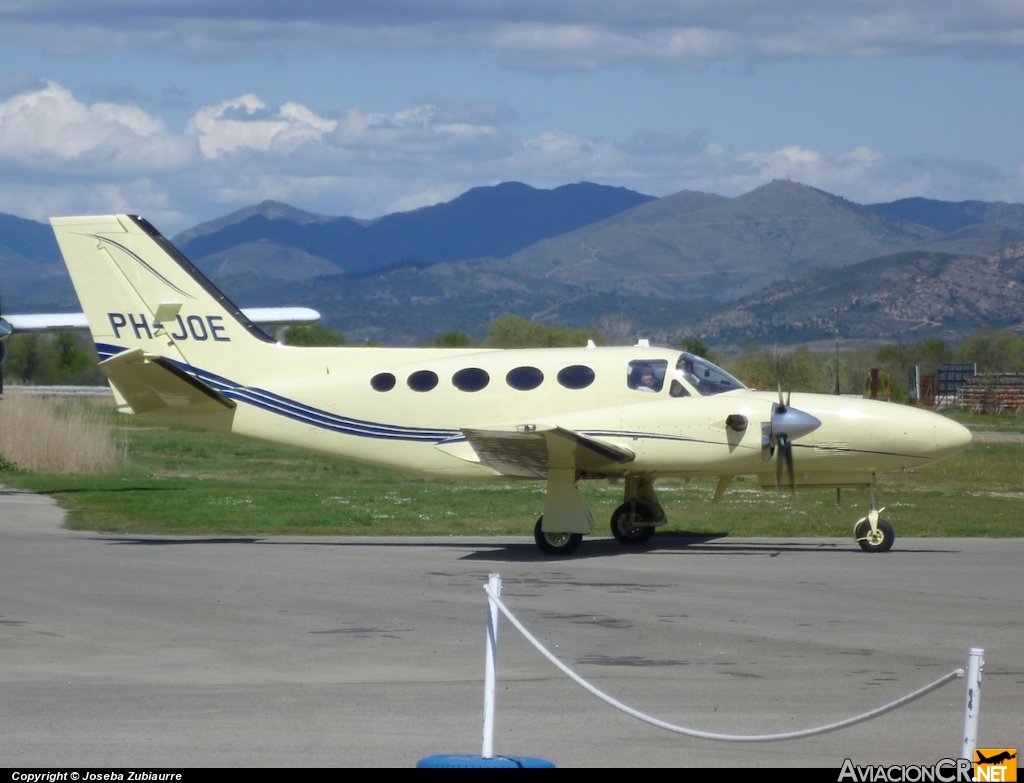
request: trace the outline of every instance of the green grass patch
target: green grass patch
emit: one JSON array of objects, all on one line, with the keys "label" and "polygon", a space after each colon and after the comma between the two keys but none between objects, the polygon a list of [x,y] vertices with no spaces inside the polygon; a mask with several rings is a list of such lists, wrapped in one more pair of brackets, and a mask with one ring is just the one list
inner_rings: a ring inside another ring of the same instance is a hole
[{"label": "green grass patch", "polygon": [[957,409],[943,409],[941,414],[962,424],[973,431],[986,431],[1024,433],[1024,415],[1018,415],[1011,413],[996,414],[976,413],[970,411]]},{"label": "green grass patch", "polygon": [[[390,535],[530,535],[545,502],[542,482],[470,483],[422,478],[284,447],[217,434],[153,424],[111,415],[111,426],[128,424],[130,464],[110,476],[88,477],[1,472],[2,483],[52,494],[68,512],[72,528],[122,533],[263,535],[284,534]],[[1024,531],[1024,443],[978,443],[963,455],[918,473],[882,477],[878,499],[900,536],[1020,536]],[[715,480],[659,481],[657,490],[671,522],[663,532],[744,536],[848,536],[868,505],[867,491],[844,491],[842,507],[836,508],[834,490],[804,490],[793,494],[762,491],[752,478],[738,478],[720,504],[711,503]],[[596,481],[583,483],[583,492],[596,521],[596,533],[605,535],[612,510],[621,502],[622,487]],[[1000,429],[984,416],[981,422],[965,421],[974,429]],[[1006,432],[1018,417],[1007,417]]]}]

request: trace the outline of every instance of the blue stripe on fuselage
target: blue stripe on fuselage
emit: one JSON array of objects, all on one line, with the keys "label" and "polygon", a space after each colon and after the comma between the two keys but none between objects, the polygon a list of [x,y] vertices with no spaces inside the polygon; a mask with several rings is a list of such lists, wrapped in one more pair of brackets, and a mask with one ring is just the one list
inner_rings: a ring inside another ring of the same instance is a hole
[{"label": "blue stripe on fuselage", "polygon": [[[178,368],[194,376],[228,398],[316,427],[359,437],[419,442],[435,443],[461,435],[460,430],[400,426],[355,419],[303,404],[260,388],[243,386],[224,377],[171,359],[166,359]],[[125,350],[117,345],[96,344],[101,360],[110,358]]]}]

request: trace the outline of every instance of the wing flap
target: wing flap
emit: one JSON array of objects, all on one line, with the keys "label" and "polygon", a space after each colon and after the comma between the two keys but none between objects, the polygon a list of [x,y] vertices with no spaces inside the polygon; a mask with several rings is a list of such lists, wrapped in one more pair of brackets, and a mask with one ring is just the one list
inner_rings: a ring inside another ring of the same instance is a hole
[{"label": "wing flap", "polygon": [[182,370],[163,357],[145,353],[140,347],[120,353],[98,364],[117,393],[121,396],[136,414],[150,413],[160,411],[187,414],[222,412],[236,407],[236,403]]},{"label": "wing flap", "polygon": [[481,462],[504,475],[528,478],[547,478],[550,469],[574,469],[578,472],[612,470],[634,459],[634,453],[628,449],[554,425],[520,425],[482,428],[466,428],[461,431]]}]

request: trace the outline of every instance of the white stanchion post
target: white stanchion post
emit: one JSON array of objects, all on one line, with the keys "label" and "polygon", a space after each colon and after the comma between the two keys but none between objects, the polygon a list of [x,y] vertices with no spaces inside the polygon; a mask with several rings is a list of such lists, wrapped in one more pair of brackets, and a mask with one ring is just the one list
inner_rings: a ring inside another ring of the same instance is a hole
[{"label": "white stanchion post", "polygon": [[977,743],[978,729],[982,684],[982,673],[984,662],[984,648],[971,648],[969,653],[966,690],[966,697],[963,736],[960,757],[974,762],[974,753]]},{"label": "white stanchion post", "polygon": [[[495,676],[497,657],[498,608],[494,601],[488,595],[488,617],[485,662],[485,684],[482,759],[493,759],[494,714],[495,706]],[[496,574],[490,574],[488,580],[488,587],[493,595],[500,597],[501,586],[500,575]]]}]

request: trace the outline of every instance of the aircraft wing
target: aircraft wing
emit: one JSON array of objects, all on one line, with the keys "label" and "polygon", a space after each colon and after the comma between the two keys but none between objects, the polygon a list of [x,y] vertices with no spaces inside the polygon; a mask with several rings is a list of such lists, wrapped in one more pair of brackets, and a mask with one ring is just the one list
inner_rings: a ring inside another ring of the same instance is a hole
[{"label": "aircraft wing", "polygon": [[9,315],[4,317],[15,333],[54,331],[88,331],[88,323],[84,313],[70,313],[68,314],[37,314]]},{"label": "aircraft wing", "polygon": [[577,471],[598,471],[631,462],[635,455],[628,449],[554,425],[538,425],[486,428],[463,428],[462,432],[480,461],[503,475],[530,478],[546,478],[550,469],[573,468]]},{"label": "aircraft wing", "polygon": [[136,414],[157,412],[186,413],[222,413],[235,408],[236,403],[182,370],[163,357],[146,353],[140,348],[119,353],[99,364],[110,383]]}]

